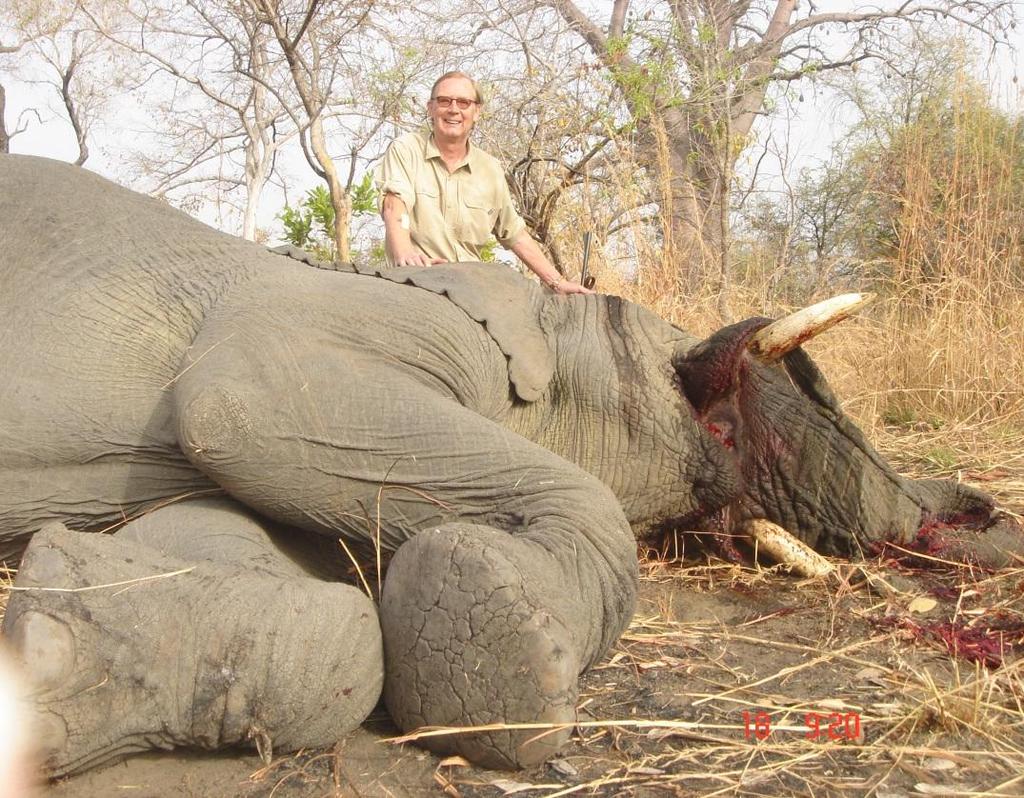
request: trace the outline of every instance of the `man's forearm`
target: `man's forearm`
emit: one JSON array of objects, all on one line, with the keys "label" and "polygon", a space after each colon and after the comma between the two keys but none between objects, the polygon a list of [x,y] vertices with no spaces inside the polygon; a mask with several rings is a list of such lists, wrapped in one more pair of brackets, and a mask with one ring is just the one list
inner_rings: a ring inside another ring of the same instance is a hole
[{"label": "man's forearm", "polygon": [[428,266],[441,261],[435,258],[429,258],[413,244],[410,231],[408,212],[405,203],[398,195],[389,193],[383,198],[381,213],[385,228],[385,249],[389,262],[395,266]]},{"label": "man's forearm", "polygon": [[551,263],[538,244],[524,229],[516,238],[510,248],[543,283],[556,292],[562,294],[578,293],[589,294],[595,293],[576,282],[564,278]]},{"label": "man's forearm", "polygon": [[[410,233],[408,227],[408,215],[406,205],[399,196],[394,194],[386,194],[383,200],[381,213],[385,228],[385,247],[389,260],[395,262],[397,253],[408,251],[413,248]],[[403,216],[406,221],[403,225]]]},{"label": "man's forearm", "polygon": [[516,238],[510,248],[541,281],[554,289],[563,278],[541,249],[539,245],[526,230],[522,230]]}]

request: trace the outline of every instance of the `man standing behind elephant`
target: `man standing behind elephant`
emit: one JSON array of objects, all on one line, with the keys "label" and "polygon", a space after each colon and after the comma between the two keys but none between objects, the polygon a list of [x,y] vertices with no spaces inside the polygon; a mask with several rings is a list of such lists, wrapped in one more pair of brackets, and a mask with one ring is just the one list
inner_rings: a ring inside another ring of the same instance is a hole
[{"label": "man standing behind elephant", "polygon": [[540,280],[558,293],[594,293],[560,275],[525,228],[525,223],[514,208],[501,166],[495,158],[469,142],[470,133],[479,116],[483,100],[478,84],[464,72],[447,72],[434,83],[427,106],[431,131],[405,134],[390,145],[376,176],[382,199],[381,211],[385,226],[385,248],[389,263],[396,266],[428,266],[438,263],[482,260],[483,249],[493,234],[503,246],[513,251]]}]

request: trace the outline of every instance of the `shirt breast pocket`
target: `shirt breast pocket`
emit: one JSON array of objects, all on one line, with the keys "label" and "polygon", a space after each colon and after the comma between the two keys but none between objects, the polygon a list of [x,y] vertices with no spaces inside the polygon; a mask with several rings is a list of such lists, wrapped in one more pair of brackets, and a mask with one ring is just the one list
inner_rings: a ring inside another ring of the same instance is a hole
[{"label": "shirt breast pocket", "polygon": [[482,246],[490,240],[492,229],[495,223],[497,212],[494,202],[485,192],[466,191],[464,202],[465,210],[463,239]]},{"label": "shirt breast pocket", "polygon": [[422,175],[417,178],[415,185],[415,191],[418,202],[422,198],[428,202],[437,203],[439,195],[439,190],[435,180],[429,175]]}]

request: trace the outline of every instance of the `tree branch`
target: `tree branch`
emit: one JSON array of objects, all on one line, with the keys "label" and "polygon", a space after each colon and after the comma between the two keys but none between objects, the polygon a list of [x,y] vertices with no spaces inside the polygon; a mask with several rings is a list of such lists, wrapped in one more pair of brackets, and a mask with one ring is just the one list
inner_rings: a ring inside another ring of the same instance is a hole
[{"label": "tree branch", "polygon": [[624,23],[630,0],[615,0],[608,29],[608,38],[619,38],[623,36],[624,28]]}]

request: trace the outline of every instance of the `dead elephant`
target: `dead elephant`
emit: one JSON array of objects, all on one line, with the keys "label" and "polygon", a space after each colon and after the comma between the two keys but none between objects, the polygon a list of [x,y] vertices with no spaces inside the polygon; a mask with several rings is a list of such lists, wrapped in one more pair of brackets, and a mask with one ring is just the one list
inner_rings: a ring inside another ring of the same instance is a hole
[{"label": "dead elephant", "polygon": [[[637,584],[635,540],[671,526],[735,532],[751,519],[770,519],[825,554],[853,555],[886,540],[908,544],[941,526],[947,544],[985,561],[1022,548],[1019,530],[1000,521],[995,539],[979,532],[999,521],[988,498],[954,482],[910,482],[892,471],[845,416],[810,358],[789,343],[767,364],[752,356],[765,320],[749,320],[699,341],[641,308],[612,296],[557,297],[504,268],[475,264],[369,274],[320,270],[210,229],[158,201],[122,189],[84,170],[45,160],[7,156],[0,159],[0,365],[0,549],[15,558],[35,531],[6,614],[5,631],[33,672],[50,776],[73,772],[133,751],[178,746],[272,745],[280,750],[329,744],[364,719],[381,690],[399,727],[527,722],[572,723],[579,674],[602,658],[631,619]],[[433,738],[431,745],[497,768],[535,763],[557,750],[569,734],[504,731]],[[339,539],[392,553],[378,613],[361,591],[324,578],[315,542]],[[156,507],[113,537],[67,530],[100,530]]]}]

